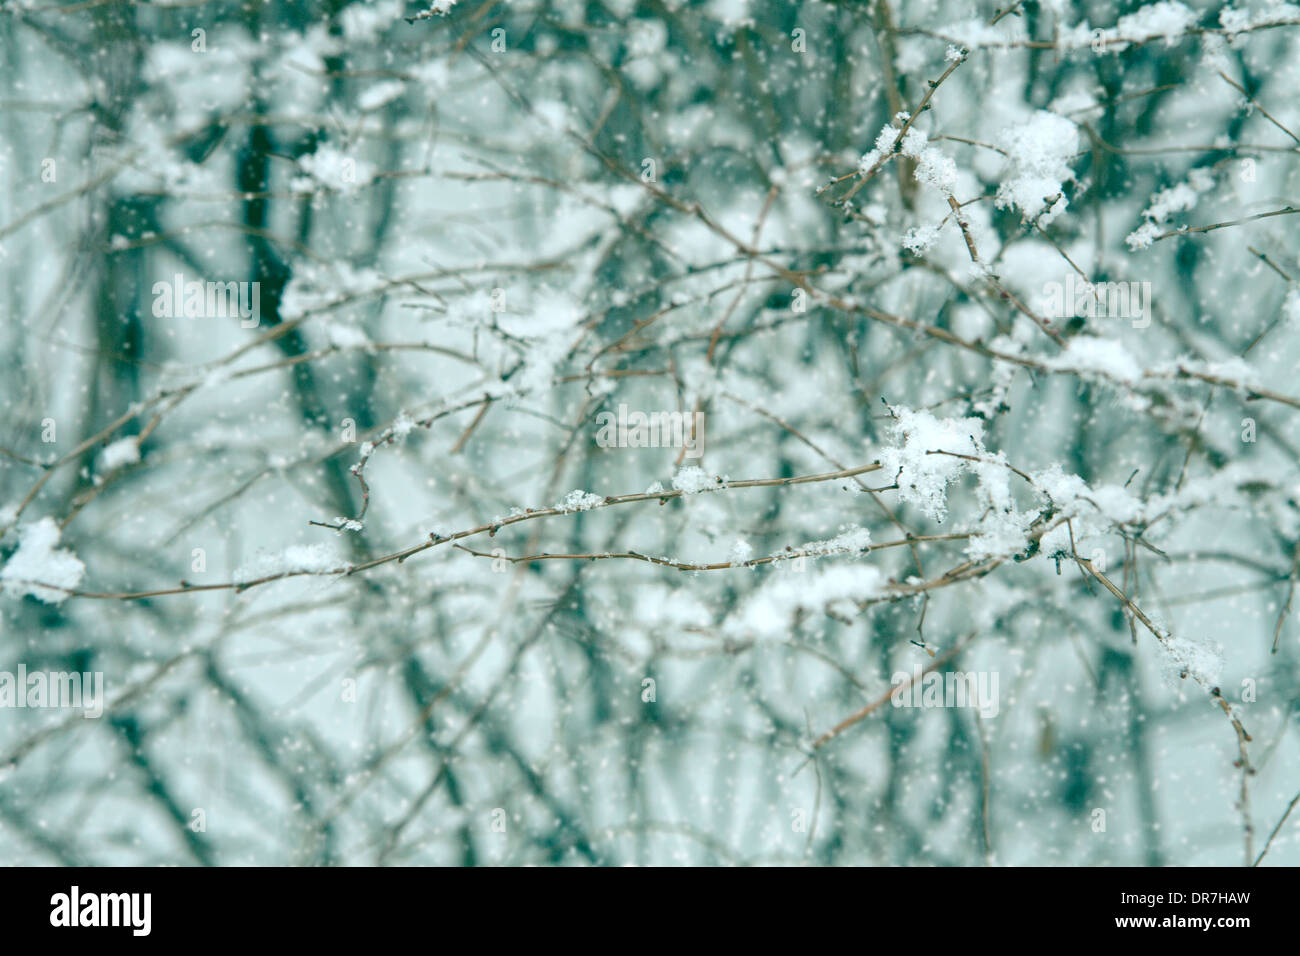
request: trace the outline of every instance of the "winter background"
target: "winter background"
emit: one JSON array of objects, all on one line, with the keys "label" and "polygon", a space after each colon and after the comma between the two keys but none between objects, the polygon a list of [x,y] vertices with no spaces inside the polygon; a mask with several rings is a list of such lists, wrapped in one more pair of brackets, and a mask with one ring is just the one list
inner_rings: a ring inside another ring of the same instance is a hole
[{"label": "winter background", "polygon": [[[1291,604],[1300,565],[1300,219],[1300,7],[1284,3],[860,2],[474,0],[260,3],[5,0],[0,13],[0,670],[103,672],[106,712],[0,708],[0,862],[23,864],[549,864],[1280,865],[1300,863],[1300,704],[1300,625]],[[620,407],[703,414],[702,455],[597,442],[597,416]],[[997,677],[997,710],[893,707],[891,677],[927,666]],[[259,284],[258,324],[223,313],[168,314],[163,285],[184,281]],[[1050,291],[1065,282],[1150,283],[1144,319],[1101,307],[1061,316]]]}]

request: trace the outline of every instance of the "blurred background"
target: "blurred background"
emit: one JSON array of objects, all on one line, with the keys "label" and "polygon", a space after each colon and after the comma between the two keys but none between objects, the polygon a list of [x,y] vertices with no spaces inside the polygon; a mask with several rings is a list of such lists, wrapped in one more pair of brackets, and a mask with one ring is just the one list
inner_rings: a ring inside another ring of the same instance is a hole
[{"label": "blurred background", "polygon": [[[0,708],[0,861],[13,864],[348,865],[474,864],[1225,865],[1300,863],[1296,815],[1273,833],[1300,787],[1298,625],[1290,607],[1300,561],[1299,242],[1299,8],[1282,4],[846,2],[276,2],[7,2],[0,16],[0,671],[102,672],[104,715],[54,708]],[[1001,465],[1005,501],[989,502],[990,473],[948,459],[942,515],[897,487],[934,459],[827,480],[729,488],[727,481],[825,475],[873,464],[904,442],[899,409],[923,410]],[[882,705],[894,674],[931,666],[997,676],[997,709]],[[619,408],[703,415],[702,454],[598,442],[598,415]],[[1044,321],[1052,282],[1149,282],[1150,325],[1105,315]],[[1074,548],[1133,602],[1120,601],[1070,553],[1016,535],[1066,513],[1005,467],[1079,476]],[[242,293],[245,312],[182,303],[192,281]],[[567,500],[562,513],[493,525]],[[972,534],[1012,536],[972,553]]]}]

